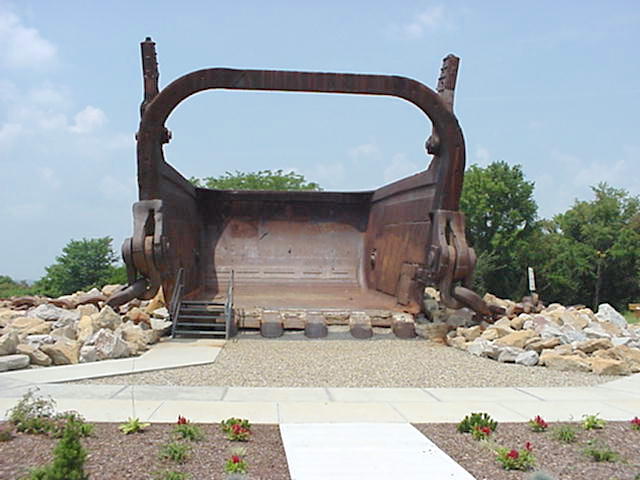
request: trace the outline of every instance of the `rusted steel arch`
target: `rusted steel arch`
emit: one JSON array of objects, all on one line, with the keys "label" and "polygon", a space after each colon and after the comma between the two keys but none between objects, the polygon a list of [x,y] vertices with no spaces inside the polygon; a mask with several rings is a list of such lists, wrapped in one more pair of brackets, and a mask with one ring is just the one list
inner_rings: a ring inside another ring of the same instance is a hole
[{"label": "rusted steel arch", "polygon": [[[423,84],[410,78],[399,76],[286,71],[248,70],[221,68],[210,68],[196,71],[182,76],[168,85],[145,105],[138,135],[138,153],[139,171],[157,171],[158,146],[167,141],[164,124],[171,113],[182,101],[199,92],[216,89],[332,93],[390,96],[404,99],[417,107],[430,119],[439,140],[437,155],[440,162],[436,208],[458,210],[465,162],[465,150],[463,134],[456,118],[443,101],[440,95]],[[156,189],[151,175],[144,191],[151,195]]]}]

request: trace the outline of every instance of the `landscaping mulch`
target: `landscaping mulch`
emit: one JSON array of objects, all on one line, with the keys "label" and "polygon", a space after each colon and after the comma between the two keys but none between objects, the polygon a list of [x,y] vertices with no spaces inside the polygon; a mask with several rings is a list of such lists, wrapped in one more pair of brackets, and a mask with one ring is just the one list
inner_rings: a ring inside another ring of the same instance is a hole
[{"label": "landscaping mulch", "polygon": [[[193,448],[190,458],[182,465],[157,459],[161,444],[169,442],[174,424],[153,424],[141,433],[125,435],[118,430],[118,424],[108,423],[96,423],[92,436],[83,439],[82,443],[88,453],[85,470],[92,480],[140,479],[153,479],[154,472],[167,469],[191,474],[191,480],[212,479],[225,479],[224,464],[230,456],[230,448],[241,447],[246,449],[246,460],[249,466],[248,477],[252,480],[289,480],[290,476],[278,425],[252,425],[253,434],[249,442],[232,442],[226,439],[218,424],[199,424],[205,435],[204,441],[189,442]],[[33,435],[18,433],[12,441],[0,443],[0,480],[12,480],[22,478],[30,468],[48,463],[52,458],[52,451],[58,440],[44,435]]]},{"label": "landscaping mulch", "polygon": [[[496,460],[493,452],[488,444],[473,440],[469,434],[461,434],[456,431],[456,424],[419,424],[415,426],[478,480],[515,480],[528,479],[532,472],[540,470],[550,475],[555,480],[591,479],[596,480],[640,480],[640,431],[632,431],[628,422],[608,422],[603,430],[583,430],[578,423],[559,423],[554,422],[546,432],[533,433],[526,423],[500,423],[492,436],[492,440],[497,444],[509,448],[522,449],[526,441],[532,443],[538,466],[531,472],[505,471]],[[595,462],[583,453],[587,441],[596,439],[603,441],[621,456],[617,462]],[[552,428],[560,425],[574,425],[577,429],[577,442],[572,444],[564,444],[552,438]]]}]

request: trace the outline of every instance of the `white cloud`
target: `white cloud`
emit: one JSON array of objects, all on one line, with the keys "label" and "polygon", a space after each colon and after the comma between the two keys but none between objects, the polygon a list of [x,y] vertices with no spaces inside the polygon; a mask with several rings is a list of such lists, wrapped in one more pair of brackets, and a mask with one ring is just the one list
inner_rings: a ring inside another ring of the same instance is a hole
[{"label": "white cloud", "polygon": [[74,117],[74,123],[69,128],[71,132],[82,134],[91,132],[106,123],[106,114],[100,109],[89,105],[79,112]]},{"label": "white cloud", "polygon": [[371,142],[352,147],[347,151],[350,157],[356,160],[363,158],[369,158],[381,152],[378,147],[375,143]]},{"label": "white cloud", "polygon": [[407,176],[418,172],[420,168],[417,164],[408,160],[405,154],[397,153],[393,155],[390,165],[384,170],[384,180],[386,184],[403,178]]},{"label": "white cloud", "polygon": [[6,67],[20,69],[25,68],[29,69],[33,68],[37,69],[50,65],[56,60],[57,50],[53,44],[41,36],[38,30],[24,26],[21,21],[15,14],[4,11],[0,11],[0,63]]},{"label": "white cloud", "polygon": [[402,26],[401,30],[408,38],[420,38],[424,35],[425,31],[431,32],[444,27],[448,27],[448,23],[446,19],[445,10],[443,5],[436,5],[428,8],[415,16],[412,21]]},{"label": "white cloud", "polygon": [[0,149],[5,148],[11,145],[17,137],[21,134],[23,129],[21,125],[16,123],[6,123],[0,126]]}]

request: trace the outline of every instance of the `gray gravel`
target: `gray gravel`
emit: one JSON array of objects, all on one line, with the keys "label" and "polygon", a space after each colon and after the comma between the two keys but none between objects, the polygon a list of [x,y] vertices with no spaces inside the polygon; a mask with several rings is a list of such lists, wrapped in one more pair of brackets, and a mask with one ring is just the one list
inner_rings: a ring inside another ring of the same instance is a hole
[{"label": "gray gravel", "polygon": [[430,342],[423,339],[401,340],[388,333],[388,329],[379,329],[370,340],[355,340],[341,327],[333,327],[328,337],[315,340],[307,339],[302,332],[289,332],[277,339],[265,339],[254,333],[241,333],[236,339],[228,341],[213,364],[85,380],[75,383],[106,384],[142,384],[191,386],[316,387],[483,387],[586,386],[607,382],[619,377],[601,376],[588,373],[560,372],[541,367],[528,367],[510,364],[502,364],[492,360],[475,357],[465,352]]}]

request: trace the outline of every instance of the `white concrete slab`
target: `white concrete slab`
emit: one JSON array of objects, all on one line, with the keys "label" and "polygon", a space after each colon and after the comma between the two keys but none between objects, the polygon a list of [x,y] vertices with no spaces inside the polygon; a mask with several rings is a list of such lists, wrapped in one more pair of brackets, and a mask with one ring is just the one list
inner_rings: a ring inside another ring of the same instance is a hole
[{"label": "white concrete slab", "polygon": [[327,388],[328,393],[333,401],[342,402],[437,402],[437,399],[422,389],[418,388]]},{"label": "white concrete slab", "polygon": [[541,416],[548,421],[580,421],[584,415],[591,415],[596,414],[600,417],[607,420],[624,420],[631,419],[630,414],[633,413],[612,403],[603,401],[587,400],[581,400],[576,398],[568,401],[522,402],[511,404],[508,407],[515,412],[530,419],[537,415]]},{"label": "white concrete slab", "polygon": [[116,399],[128,399],[132,397],[138,400],[151,400],[176,401],[180,400],[191,401],[218,401],[222,400],[226,387],[216,387],[196,386],[192,387],[155,385],[131,385],[120,389],[113,397]]},{"label": "white concrete slab", "polygon": [[519,389],[506,387],[480,388],[425,388],[424,390],[442,402],[458,402],[462,401],[481,402],[507,402],[530,401],[536,398]]},{"label": "white concrete slab", "polygon": [[277,403],[227,402],[170,401],[166,401],[149,417],[148,421],[155,422],[166,422],[175,423],[179,414],[194,422],[203,423],[217,423],[230,417],[248,418],[253,424],[278,424],[278,414]]},{"label": "white concrete slab", "polygon": [[384,403],[351,403],[337,402],[315,403],[309,402],[305,403],[278,403],[279,415],[279,423],[317,423],[321,422],[332,423],[352,423],[401,422],[407,422],[391,405]]},{"label": "white concrete slab", "polygon": [[[640,392],[628,392],[599,387],[569,387],[557,388],[535,387],[527,387],[519,389],[537,398],[547,401],[566,401],[573,400],[578,402],[583,400],[596,401],[605,401],[613,399],[640,399]],[[523,401],[531,401],[533,398],[523,399]]]},{"label": "white concrete slab", "polygon": [[116,397],[119,392],[130,387],[123,385],[103,385],[57,384],[31,384],[12,389],[3,393],[3,397],[14,398],[21,398],[27,391],[37,389],[37,394],[46,396],[50,396],[55,400],[68,398],[69,399],[108,399]]},{"label": "white concrete slab", "polygon": [[354,424],[282,424],[280,428],[292,480],[361,479],[371,480],[396,478],[406,480],[431,479],[474,480],[472,476],[417,430],[409,424],[385,424],[358,423]]},{"label": "white concrete slab", "polygon": [[80,364],[29,369],[0,373],[0,381],[5,379],[16,380],[32,383],[48,383],[65,382],[77,380],[172,368],[205,364],[214,362],[222,347],[219,340],[196,339],[192,340],[174,339],[169,339],[151,347],[151,349],[138,357],[102,361]]},{"label": "white concrete slab", "polygon": [[455,402],[393,402],[392,405],[408,422],[415,423],[458,423],[467,415],[473,412],[485,412],[492,416],[496,421],[503,422],[521,422],[533,417],[531,416],[527,417],[520,412],[515,411],[499,403],[470,401],[459,401]]},{"label": "white concrete slab", "polygon": [[325,388],[279,388],[257,387],[229,387],[224,396],[223,400],[233,402],[243,402],[247,401],[252,402],[325,402],[330,400],[329,396]]}]

